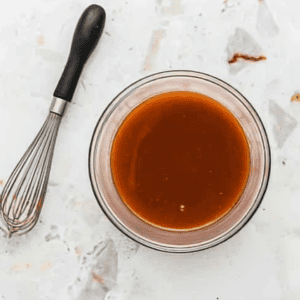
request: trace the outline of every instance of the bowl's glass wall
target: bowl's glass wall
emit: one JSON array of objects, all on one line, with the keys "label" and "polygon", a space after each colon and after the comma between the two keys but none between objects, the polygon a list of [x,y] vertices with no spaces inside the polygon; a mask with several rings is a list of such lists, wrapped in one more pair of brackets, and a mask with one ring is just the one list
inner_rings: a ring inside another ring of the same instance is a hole
[{"label": "bowl's glass wall", "polygon": [[[92,186],[96,197],[103,211],[116,226],[128,236],[145,245],[160,250],[174,252],[186,252],[204,249],[215,245],[225,240],[241,229],[254,213],[261,201],[267,185],[270,171],[270,151],[266,133],[257,113],[245,98],[233,88],[221,80],[202,73],[187,71],[172,71],[155,74],[145,78],[128,87],[113,100],[101,117],[94,132],[90,150],[90,159],[89,163]],[[243,194],[237,204],[228,214],[212,225],[193,231],[170,231],[157,228],[144,222],[134,215],[125,205],[119,196],[113,182],[110,166],[110,155],[112,143],[119,126],[130,112],[141,103],[155,95],[172,91],[189,91],[204,94],[216,100],[229,109],[239,121],[244,130],[249,144],[251,164],[249,178]]]}]

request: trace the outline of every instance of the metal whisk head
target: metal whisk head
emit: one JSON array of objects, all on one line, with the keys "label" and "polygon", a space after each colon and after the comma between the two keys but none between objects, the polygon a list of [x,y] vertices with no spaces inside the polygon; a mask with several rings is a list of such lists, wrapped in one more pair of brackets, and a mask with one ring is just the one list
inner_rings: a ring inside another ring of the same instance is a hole
[{"label": "metal whisk head", "polygon": [[61,120],[61,116],[54,113],[50,112],[40,131],[21,159],[8,180],[2,192],[0,199],[0,206],[3,218],[7,225],[10,235],[17,233],[22,234],[29,231],[37,222],[45,196],[50,172],[52,159],[57,135]]}]

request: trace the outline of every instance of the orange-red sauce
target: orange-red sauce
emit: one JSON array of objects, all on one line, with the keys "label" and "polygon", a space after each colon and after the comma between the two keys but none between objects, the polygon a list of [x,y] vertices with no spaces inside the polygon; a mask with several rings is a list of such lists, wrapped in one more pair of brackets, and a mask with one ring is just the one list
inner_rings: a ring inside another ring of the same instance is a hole
[{"label": "orange-red sauce", "polygon": [[122,200],[133,213],[145,221],[159,227],[176,230],[190,230],[207,225],[219,219],[231,209],[237,202],[246,184],[249,173],[250,160],[248,143],[243,130],[234,116],[223,106],[216,101],[208,97],[197,93],[187,92],[171,92],[158,95],[145,101],[131,112],[121,125],[114,139],[111,152],[111,167],[114,183]]}]

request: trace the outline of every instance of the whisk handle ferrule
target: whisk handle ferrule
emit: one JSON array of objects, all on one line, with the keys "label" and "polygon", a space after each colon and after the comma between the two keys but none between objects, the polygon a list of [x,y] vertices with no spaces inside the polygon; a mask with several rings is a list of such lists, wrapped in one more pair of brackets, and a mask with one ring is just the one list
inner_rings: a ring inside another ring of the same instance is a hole
[{"label": "whisk handle ferrule", "polygon": [[106,16],[104,9],[100,6],[95,4],[92,4],[84,11],[77,24],[74,34],[70,52],[67,63],[65,67],[62,75],[54,92],[54,97],[56,97],[70,102],[71,101],[77,85],[80,76],[84,66],[91,53],[92,53],[98,42],[102,34],[104,27]]},{"label": "whisk handle ferrule", "polygon": [[53,97],[53,99],[50,106],[50,112],[54,113],[58,115],[63,116],[66,110],[67,105],[69,102],[65,100],[59,98]]}]

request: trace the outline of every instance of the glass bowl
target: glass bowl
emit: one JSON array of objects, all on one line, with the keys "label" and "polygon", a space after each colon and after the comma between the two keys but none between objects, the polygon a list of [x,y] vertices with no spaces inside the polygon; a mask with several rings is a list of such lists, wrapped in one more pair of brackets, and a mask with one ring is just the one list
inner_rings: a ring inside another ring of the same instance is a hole
[{"label": "glass bowl", "polygon": [[[257,113],[248,101],[235,89],[223,81],[207,74],[191,71],[167,71],[148,76],[134,83],[122,91],[109,105],[105,110],[99,120],[94,131],[89,152],[89,173],[92,187],[96,198],[103,211],[113,224],[126,235],[141,244],[157,250],[176,253],[182,253],[202,250],[216,245],[228,239],[240,230],[254,214],[261,202],[267,187],[270,173],[270,149],[265,129]],[[122,201],[113,182],[110,164],[110,154],[113,141],[119,127],[129,113],[144,101],[155,95],[172,91],[189,91],[204,94],[214,99],[223,105],[236,117],[243,129],[248,141],[250,152],[250,173],[245,189],[236,205],[224,216],[213,224],[194,230],[187,231],[159,229],[143,221],[132,213]]]}]

